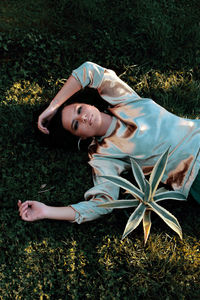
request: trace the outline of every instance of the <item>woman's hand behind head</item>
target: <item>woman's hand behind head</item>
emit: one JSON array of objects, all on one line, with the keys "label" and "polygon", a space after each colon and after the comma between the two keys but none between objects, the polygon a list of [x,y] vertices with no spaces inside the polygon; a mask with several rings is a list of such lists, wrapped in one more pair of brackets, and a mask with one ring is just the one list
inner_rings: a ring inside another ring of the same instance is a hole
[{"label": "woman's hand behind head", "polygon": [[38,129],[45,134],[49,134],[49,130],[48,130],[47,126],[52,118],[56,113],[57,109],[56,109],[52,106],[51,105],[47,107],[48,108],[44,110],[42,114],[39,115],[38,120]]}]

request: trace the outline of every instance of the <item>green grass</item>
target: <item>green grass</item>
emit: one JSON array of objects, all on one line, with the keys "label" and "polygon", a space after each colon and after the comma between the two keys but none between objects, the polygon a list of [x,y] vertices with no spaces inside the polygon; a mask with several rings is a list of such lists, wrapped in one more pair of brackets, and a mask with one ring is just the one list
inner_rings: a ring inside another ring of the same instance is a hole
[{"label": "green grass", "polygon": [[[0,299],[139,299],[199,299],[200,295],[200,207],[191,198],[185,203],[166,203],[165,206],[177,217],[183,230],[183,241],[157,217],[153,215],[153,227],[147,246],[143,247],[143,234],[141,226],[122,242],[120,240],[128,217],[122,212],[115,211],[110,215],[90,223],[79,225],[62,222],[45,220],[30,224],[20,220],[17,210],[17,200],[35,199],[50,205],[65,205],[82,201],[84,192],[92,185],[91,168],[86,164],[87,154],[53,147],[41,142],[35,129],[36,117],[43,106],[51,100],[72,70],[87,59],[114,70],[143,97],[151,97],[164,107],[180,116],[200,118],[200,71],[199,67],[200,59],[199,1],[130,1],[98,1],[57,1],[45,0],[19,1],[1,1],[0,8],[0,168]],[[41,189],[45,183],[47,191]]]}]

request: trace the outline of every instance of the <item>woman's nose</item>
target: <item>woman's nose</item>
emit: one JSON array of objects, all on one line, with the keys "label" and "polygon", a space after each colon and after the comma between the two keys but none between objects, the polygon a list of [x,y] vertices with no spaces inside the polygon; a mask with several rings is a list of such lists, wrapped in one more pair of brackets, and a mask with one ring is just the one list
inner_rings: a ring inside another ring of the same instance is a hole
[{"label": "woman's nose", "polygon": [[83,122],[83,123],[87,122],[88,119],[86,114],[83,114],[79,116],[79,121]]}]

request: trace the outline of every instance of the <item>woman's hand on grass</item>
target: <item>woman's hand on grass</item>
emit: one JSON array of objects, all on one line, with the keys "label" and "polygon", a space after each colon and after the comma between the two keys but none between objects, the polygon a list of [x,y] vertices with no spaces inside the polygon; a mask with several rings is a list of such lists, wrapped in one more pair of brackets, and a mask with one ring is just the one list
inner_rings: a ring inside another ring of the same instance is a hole
[{"label": "woman's hand on grass", "polygon": [[44,219],[52,219],[69,221],[73,222],[75,219],[76,214],[75,210],[71,207],[70,206],[64,207],[58,207],[48,206],[42,203],[41,202],[28,200],[23,203],[19,200],[18,203],[19,213],[23,221],[34,221]]},{"label": "woman's hand on grass", "polygon": [[19,213],[23,221],[34,221],[42,219],[46,218],[45,217],[45,213],[47,206],[44,204],[40,202],[36,201],[29,201],[31,200],[25,201],[23,204],[19,199],[18,203]]}]

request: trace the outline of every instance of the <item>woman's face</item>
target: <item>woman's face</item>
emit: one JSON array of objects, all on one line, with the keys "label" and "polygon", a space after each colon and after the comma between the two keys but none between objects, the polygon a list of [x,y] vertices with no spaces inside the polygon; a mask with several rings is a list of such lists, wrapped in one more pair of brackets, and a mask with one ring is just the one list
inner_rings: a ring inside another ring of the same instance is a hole
[{"label": "woman's face", "polygon": [[64,128],[69,131],[73,134],[80,137],[85,138],[89,137],[98,136],[99,134],[102,123],[102,118],[101,113],[96,107],[83,103],[76,103],[67,106],[63,108],[62,115],[62,123]]}]

